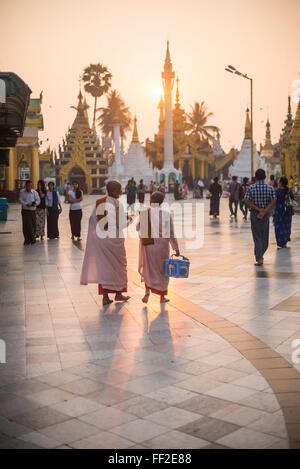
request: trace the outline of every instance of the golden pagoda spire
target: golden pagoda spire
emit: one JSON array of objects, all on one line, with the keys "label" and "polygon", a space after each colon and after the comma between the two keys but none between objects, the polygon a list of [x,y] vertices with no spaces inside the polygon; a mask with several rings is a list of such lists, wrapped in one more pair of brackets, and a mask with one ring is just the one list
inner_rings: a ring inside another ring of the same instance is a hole
[{"label": "golden pagoda spire", "polygon": [[137,126],[137,119],[135,114],[134,121],[134,127],[132,139],[132,143],[139,143],[139,140]]},{"label": "golden pagoda spire", "polygon": [[179,79],[177,75],[176,82],[176,104],[179,105]]},{"label": "golden pagoda spire", "polygon": [[271,138],[270,125],[269,118],[267,119],[266,128],[266,133],[265,144],[268,145],[266,144],[271,144]]},{"label": "golden pagoda spire", "polygon": [[251,124],[249,114],[249,108],[247,108],[246,111],[246,115],[245,132],[245,139],[251,139]]}]

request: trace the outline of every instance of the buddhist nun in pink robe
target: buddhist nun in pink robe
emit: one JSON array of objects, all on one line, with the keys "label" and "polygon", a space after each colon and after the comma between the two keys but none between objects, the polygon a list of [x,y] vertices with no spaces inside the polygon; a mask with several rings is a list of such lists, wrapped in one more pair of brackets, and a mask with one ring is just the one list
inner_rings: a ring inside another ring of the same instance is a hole
[{"label": "buddhist nun in pink robe", "polygon": [[98,199],[89,220],[89,226],[84,259],[82,268],[80,284],[85,285],[92,283],[98,284],[99,295],[103,295],[103,305],[113,302],[109,297],[109,293],[115,293],[115,301],[126,301],[131,297],[122,295],[122,292],[127,292],[127,263],[125,247],[125,240],[123,231],[127,224],[126,216],[124,212],[122,204],[120,204],[118,199],[122,191],[121,184],[117,181],[110,181],[107,185],[107,193],[109,194]]},{"label": "buddhist nun in pink robe", "polygon": [[177,240],[174,234],[174,229],[173,220],[171,214],[165,210],[162,210],[160,206],[164,199],[164,195],[160,192],[154,192],[151,197],[151,208],[142,212],[139,220],[137,224],[137,231],[139,231],[140,240],[139,245],[139,265],[138,269],[141,276],[141,280],[145,283],[145,295],[142,300],[145,304],[148,302],[150,291],[160,296],[160,302],[163,303],[169,301],[165,296],[168,290],[169,278],[165,276],[164,260],[169,258],[170,250],[170,245],[175,250],[177,257],[179,254],[179,249]]}]

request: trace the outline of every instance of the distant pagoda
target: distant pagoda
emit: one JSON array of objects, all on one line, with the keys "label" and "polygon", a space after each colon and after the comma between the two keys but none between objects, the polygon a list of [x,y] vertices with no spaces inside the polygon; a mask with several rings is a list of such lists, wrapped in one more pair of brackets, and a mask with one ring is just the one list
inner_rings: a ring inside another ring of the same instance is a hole
[{"label": "distant pagoda", "polygon": [[102,150],[95,128],[90,128],[87,110],[89,107],[80,90],[78,97],[78,102],[77,106],[70,106],[78,112],[71,127],[68,131],[59,148],[59,158],[56,159],[56,169],[57,184],[63,187],[65,181],[71,182],[76,179],[85,192],[92,193],[98,193],[104,185],[107,177],[108,167],[107,157]]}]

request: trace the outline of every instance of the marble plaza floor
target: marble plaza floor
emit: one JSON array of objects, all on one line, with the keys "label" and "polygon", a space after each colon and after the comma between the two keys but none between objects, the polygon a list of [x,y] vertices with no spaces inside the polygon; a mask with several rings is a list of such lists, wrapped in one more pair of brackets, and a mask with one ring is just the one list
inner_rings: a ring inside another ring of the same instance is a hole
[{"label": "marble plaza floor", "polygon": [[208,201],[204,201],[205,211],[205,239],[202,249],[185,249],[185,240],[180,240],[181,251],[191,259],[190,279],[172,279],[170,283],[170,303],[161,309],[158,299],[152,296],[146,308],[141,301],[143,290],[137,271],[137,240],[127,239],[130,302],[114,304],[103,310],[95,285],[79,286],[79,278],[84,251],[88,219],[96,196],[85,196],[83,206],[83,242],[71,243],[68,219],[68,206],[64,204],[60,222],[61,239],[41,242],[29,247],[23,247],[19,206],[10,205],[7,223],[0,222],[0,339],[6,342],[6,364],[0,364],[0,448],[300,448],[300,364],[292,362],[293,340],[300,339],[300,215],[294,216],[291,249],[276,251],[272,226],[269,249],[262,269],[253,266],[253,249],[249,221],[243,221],[240,211],[238,222],[230,222],[227,200],[222,200],[220,221],[210,221],[208,215]]}]

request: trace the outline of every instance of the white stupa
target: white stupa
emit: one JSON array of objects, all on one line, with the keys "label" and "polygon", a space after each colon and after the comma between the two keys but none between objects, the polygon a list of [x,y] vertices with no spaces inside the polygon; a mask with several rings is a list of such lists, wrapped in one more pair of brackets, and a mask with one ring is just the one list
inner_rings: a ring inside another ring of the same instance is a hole
[{"label": "white stupa", "polygon": [[164,164],[162,169],[156,171],[156,182],[158,185],[161,181],[165,182],[166,191],[168,192],[169,188],[169,183],[173,180],[174,184],[176,180],[177,180],[181,186],[182,180],[182,172],[174,167],[173,137],[172,105],[172,91],[174,83],[175,74],[173,70],[172,65],[169,48],[169,41],[167,41],[167,48],[164,66],[164,70],[162,73],[162,78],[164,93],[164,100],[165,110],[164,114],[165,118],[164,123]]},{"label": "white stupa", "polygon": [[117,180],[121,183],[123,190],[127,183],[127,181],[124,177],[124,165],[122,160],[123,158],[121,153],[120,144],[120,125],[117,121],[113,125],[113,136],[114,148],[114,161],[112,165],[108,170],[108,177],[106,181],[107,182],[111,180]]},{"label": "white stupa", "polygon": [[144,183],[147,187],[153,179],[154,182],[154,173],[152,167],[140,142],[139,141],[137,126],[137,120],[135,116],[134,121],[134,128],[133,133],[132,140],[127,152],[123,156],[124,179],[130,180],[133,176],[138,185],[138,183],[142,178]]},{"label": "white stupa", "polygon": [[[246,112],[245,136],[244,138],[241,149],[237,157],[233,163],[229,168],[228,173],[230,177],[237,176],[241,180],[245,177],[251,178],[251,125],[249,115],[249,109],[247,109]],[[264,159],[260,157],[259,153],[257,152],[255,144],[253,144],[253,159],[254,173],[259,168],[265,169],[265,163]]]}]

